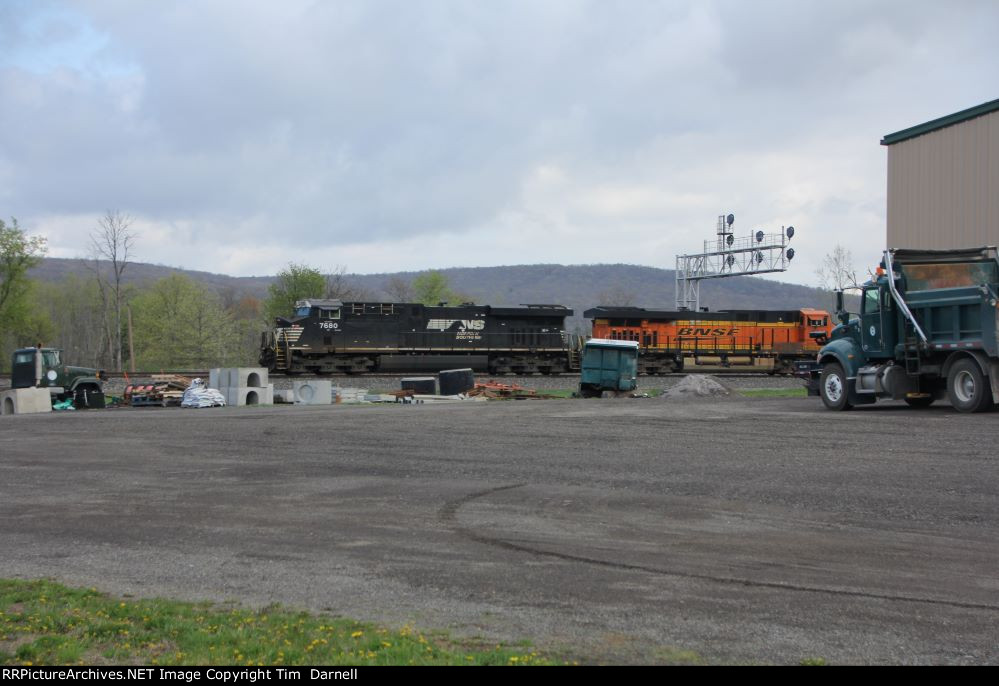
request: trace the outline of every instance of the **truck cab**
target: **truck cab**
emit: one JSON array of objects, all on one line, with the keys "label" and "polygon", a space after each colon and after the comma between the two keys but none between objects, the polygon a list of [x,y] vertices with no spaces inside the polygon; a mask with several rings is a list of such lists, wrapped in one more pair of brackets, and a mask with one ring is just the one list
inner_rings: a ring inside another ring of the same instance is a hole
[{"label": "truck cab", "polygon": [[32,347],[15,350],[13,354],[11,373],[11,387],[15,389],[19,388],[40,387],[48,388],[54,402],[60,402],[71,398],[77,408],[102,408],[105,404],[102,379],[103,373],[95,369],[65,365],[63,358],[63,351],[55,348]]}]

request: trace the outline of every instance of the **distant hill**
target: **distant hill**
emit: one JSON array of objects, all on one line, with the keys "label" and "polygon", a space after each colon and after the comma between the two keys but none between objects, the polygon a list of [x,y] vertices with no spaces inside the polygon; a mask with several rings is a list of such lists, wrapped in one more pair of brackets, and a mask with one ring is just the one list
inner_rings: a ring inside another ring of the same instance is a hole
[{"label": "distant hill", "polygon": [[[472,298],[476,303],[496,305],[543,304],[562,304],[575,310],[572,324],[581,324],[582,311],[596,305],[633,305],[653,309],[673,309],[675,302],[675,275],[673,270],[621,264],[573,265],[542,264],[509,266],[442,269],[453,289]],[[830,295],[819,289],[750,277],[733,277],[704,281],[701,287],[701,304],[712,309],[796,309],[802,307],[830,308]],[[237,277],[134,262],[125,271],[125,280],[129,283],[145,285],[175,273],[181,273],[218,291],[264,299],[273,276]],[[89,274],[86,260],[47,258],[31,274],[34,279],[56,282],[72,272],[82,276]],[[347,275],[348,281],[370,293],[373,299],[388,299],[383,289],[394,276],[408,281],[420,272]]]}]

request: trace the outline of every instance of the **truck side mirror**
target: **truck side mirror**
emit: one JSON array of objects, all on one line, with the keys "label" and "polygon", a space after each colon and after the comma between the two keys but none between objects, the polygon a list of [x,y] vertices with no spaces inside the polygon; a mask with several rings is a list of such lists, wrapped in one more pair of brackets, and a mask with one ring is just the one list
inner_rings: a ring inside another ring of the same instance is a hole
[{"label": "truck side mirror", "polygon": [[836,313],[839,320],[844,325],[849,323],[849,313],[846,312],[844,301],[844,291],[841,289],[835,291],[836,301]]}]

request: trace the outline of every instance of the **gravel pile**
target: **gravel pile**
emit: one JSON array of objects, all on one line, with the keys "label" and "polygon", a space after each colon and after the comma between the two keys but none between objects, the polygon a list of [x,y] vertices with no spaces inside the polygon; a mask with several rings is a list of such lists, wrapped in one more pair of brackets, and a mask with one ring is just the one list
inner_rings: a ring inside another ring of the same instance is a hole
[{"label": "gravel pile", "polygon": [[694,397],[717,397],[730,395],[731,391],[714,377],[710,375],[687,375],[674,385],[663,392],[662,397],[666,399],[686,399]]}]

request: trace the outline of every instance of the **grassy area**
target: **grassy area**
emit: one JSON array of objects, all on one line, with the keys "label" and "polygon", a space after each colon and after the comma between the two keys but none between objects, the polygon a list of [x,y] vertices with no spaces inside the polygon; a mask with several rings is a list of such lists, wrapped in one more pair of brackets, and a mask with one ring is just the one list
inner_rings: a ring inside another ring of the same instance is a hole
[{"label": "grassy area", "polygon": [[762,398],[802,398],[807,397],[807,389],[803,388],[771,389],[752,389],[738,390],[737,393],[745,397]]},{"label": "grassy area", "polygon": [[159,599],[147,600],[113,598],[94,589],[73,589],[48,581],[0,580],[0,664],[19,665],[69,664],[226,665],[518,665],[553,664],[551,659],[540,655],[525,643],[509,646],[455,640],[442,633],[421,632],[408,626],[394,630],[340,618],[290,611],[276,606],[257,611],[202,603],[190,603]]}]

